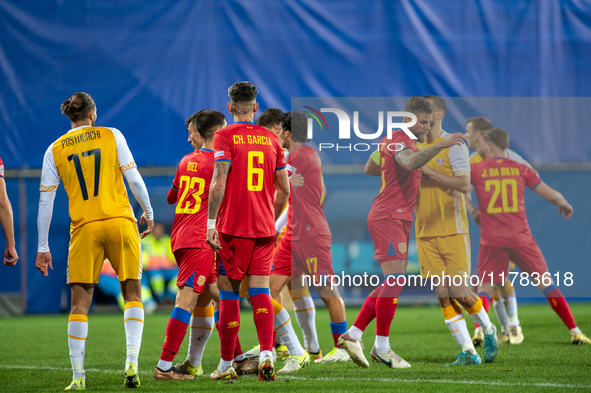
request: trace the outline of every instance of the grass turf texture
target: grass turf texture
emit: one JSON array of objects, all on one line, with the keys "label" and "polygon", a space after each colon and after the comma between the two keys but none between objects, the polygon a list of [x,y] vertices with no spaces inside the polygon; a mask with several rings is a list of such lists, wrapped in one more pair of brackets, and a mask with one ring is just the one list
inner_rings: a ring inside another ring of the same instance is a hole
[{"label": "grass turf texture", "polygon": [[[189,392],[209,390],[216,391],[248,390],[261,391],[270,389],[280,391],[378,391],[378,389],[418,391],[447,391],[452,392],[472,390],[485,391],[579,391],[591,389],[591,346],[572,346],[567,330],[548,305],[520,305],[519,314],[525,337],[521,345],[502,344],[498,358],[493,364],[459,367],[446,367],[459,351],[444,322],[440,309],[433,307],[399,307],[391,331],[391,347],[412,365],[411,369],[391,370],[384,365],[372,362],[369,353],[374,340],[375,324],[371,323],[364,335],[366,357],[370,362],[370,369],[361,369],[351,362],[334,364],[312,364],[295,374],[279,377],[276,383],[259,383],[254,376],[242,377],[232,383],[210,381],[208,377],[219,361],[219,338],[216,330],[212,335],[204,355],[204,376],[191,381],[153,381],[152,374],[160,354],[169,314],[148,315],[146,319],[139,365],[142,391]],[[66,335],[67,315],[52,316],[27,316],[0,320],[0,392],[61,391],[72,381]],[[123,391],[123,372],[125,356],[125,337],[121,315],[101,315],[89,316],[89,332],[86,350],[86,381],[88,391]],[[317,328],[322,349],[325,354],[331,350],[333,342],[330,332],[328,312],[324,309],[317,309]],[[240,337],[244,351],[258,343],[250,310],[243,310]],[[579,326],[587,334],[591,334],[591,304],[572,304],[572,310]],[[187,355],[188,335],[175,359],[175,363]],[[350,326],[359,311],[355,309],[347,309],[347,319]],[[472,320],[468,317],[469,331],[473,331]],[[284,361],[277,361],[277,369],[283,367]],[[296,321],[292,318],[296,330],[301,337]],[[496,324],[494,313],[491,308],[491,317]],[[484,350],[478,349],[482,358]]]}]

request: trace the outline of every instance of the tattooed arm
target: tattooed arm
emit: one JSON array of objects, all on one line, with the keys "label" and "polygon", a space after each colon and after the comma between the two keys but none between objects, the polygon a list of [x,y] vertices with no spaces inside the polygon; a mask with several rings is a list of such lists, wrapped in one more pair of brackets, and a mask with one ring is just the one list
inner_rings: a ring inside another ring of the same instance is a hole
[{"label": "tattooed arm", "polygon": [[227,162],[219,162],[214,165],[214,170],[209,192],[208,213],[208,219],[207,242],[214,249],[220,249],[219,238],[218,233],[214,226],[212,229],[210,225],[210,220],[216,220],[225,192],[227,177],[231,164]]},{"label": "tattooed arm", "polygon": [[426,149],[417,151],[413,153],[410,149],[403,150],[397,153],[395,157],[396,161],[406,170],[411,171],[418,169],[427,163],[441,151],[454,145],[460,145],[464,143],[465,137],[463,133],[454,133],[442,141]]}]

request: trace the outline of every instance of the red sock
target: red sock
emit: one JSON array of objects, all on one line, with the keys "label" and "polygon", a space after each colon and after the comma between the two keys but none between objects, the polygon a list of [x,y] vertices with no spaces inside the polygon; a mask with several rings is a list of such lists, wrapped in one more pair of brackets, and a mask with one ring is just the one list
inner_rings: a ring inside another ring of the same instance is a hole
[{"label": "red sock", "polygon": [[238,356],[243,354],[243,352],[241,348],[241,345],[238,336],[236,338],[236,342],[234,352],[234,358],[238,357]]},{"label": "red sock", "polygon": [[276,348],[278,346],[277,339],[277,335],[276,331],[273,331],[273,343]]},{"label": "red sock", "polygon": [[553,310],[557,313],[569,330],[577,327],[569,306],[561,291],[557,287],[549,291],[548,292],[549,287],[544,291],[551,306]]},{"label": "red sock", "polygon": [[191,313],[183,309],[175,307],[172,312],[167,325],[165,341],[164,340],[163,348],[160,359],[166,361],[172,362],[180,347],[186,334],[188,324],[190,320]]},{"label": "red sock", "polygon": [[[389,336],[390,327],[396,311],[398,297],[403,287],[403,286],[397,284],[406,282],[404,274],[397,274],[395,275],[390,275],[386,276],[382,289],[376,302],[376,335],[381,336]],[[402,277],[397,282],[398,277]]]},{"label": "red sock", "polygon": [[364,302],[362,308],[355,321],[353,325],[358,328],[362,331],[364,331],[369,323],[376,317],[376,305],[377,299],[382,288],[381,286],[378,286],[367,298]]},{"label": "red sock", "polygon": [[221,354],[221,358],[226,361],[230,361],[234,359],[234,355],[240,324],[239,293],[235,293],[230,291],[226,291],[220,290],[220,306],[218,328],[220,334]]},{"label": "red sock", "polygon": [[249,291],[253,309],[253,317],[260,345],[260,351],[272,351],[274,342],[273,338],[274,326],[274,312],[268,288],[250,288]]}]

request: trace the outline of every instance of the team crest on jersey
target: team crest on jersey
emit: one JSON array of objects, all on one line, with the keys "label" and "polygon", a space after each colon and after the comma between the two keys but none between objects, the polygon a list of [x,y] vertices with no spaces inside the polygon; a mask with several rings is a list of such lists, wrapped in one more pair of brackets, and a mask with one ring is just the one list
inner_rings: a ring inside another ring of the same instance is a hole
[{"label": "team crest on jersey", "polygon": [[200,275],[197,281],[197,283],[199,286],[203,286],[206,280],[205,276],[201,275],[201,277]]},{"label": "team crest on jersey", "polygon": [[443,165],[445,163],[445,159],[443,157],[439,157],[438,159],[437,157],[437,162],[439,166]]},{"label": "team crest on jersey", "polygon": [[400,252],[405,253],[407,250],[406,244],[404,243],[399,243],[398,247],[399,251]]}]

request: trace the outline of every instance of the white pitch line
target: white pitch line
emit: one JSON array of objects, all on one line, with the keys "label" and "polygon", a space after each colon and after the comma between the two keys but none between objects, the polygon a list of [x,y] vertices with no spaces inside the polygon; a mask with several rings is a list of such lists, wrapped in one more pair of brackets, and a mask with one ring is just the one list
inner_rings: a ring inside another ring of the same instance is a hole
[{"label": "white pitch line", "polygon": [[[392,378],[361,378],[351,377],[353,378],[337,377],[333,378],[329,377],[317,377],[319,378],[290,375],[285,375],[285,377],[293,380],[310,381],[326,381],[330,382],[341,381],[378,382],[426,383],[458,384],[471,385],[509,386],[536,387],[562,388],[583,389],[591,389],[591,385],[556,384],[550,383],[523,383],[492,381],[449,380],[441,379],[414,379]],[[24,369],[54,371],[71,371],[71,368],[39,366],[0,365],[0,369]],[[86,369],[85,372],[92,372],[112,374],[123,374],[123,370],[93,369]],[[141,374],[153,374],[151,370],[138,371]]]}]

